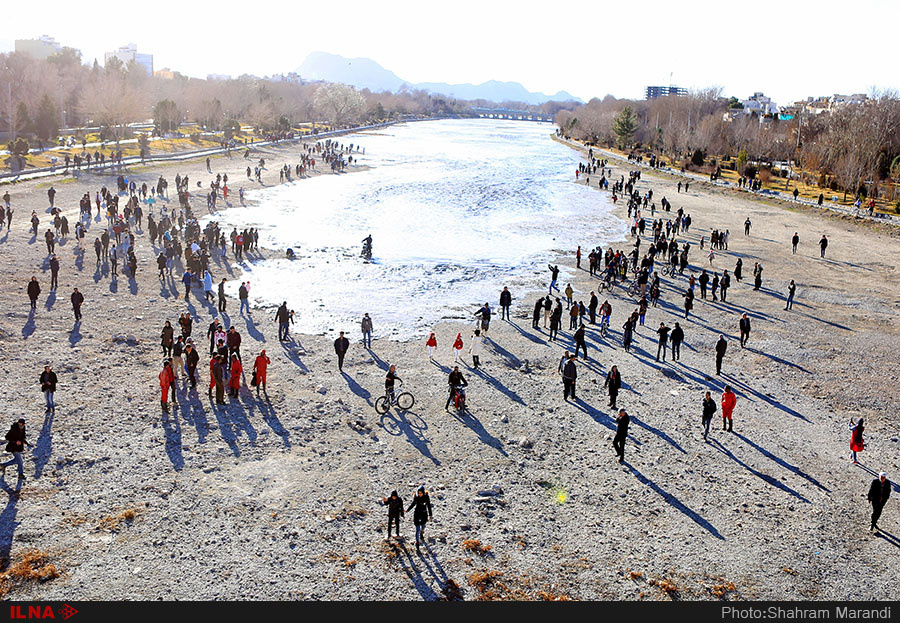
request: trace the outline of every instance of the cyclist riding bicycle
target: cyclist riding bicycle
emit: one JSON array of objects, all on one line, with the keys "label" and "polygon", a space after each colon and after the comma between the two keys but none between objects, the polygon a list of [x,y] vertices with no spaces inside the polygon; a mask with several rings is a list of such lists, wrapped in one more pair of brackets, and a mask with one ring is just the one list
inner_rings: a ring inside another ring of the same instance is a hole
[{"label": "cyclist riding bicycle", "polygon": [[463,387],[467,387],[467,382],[459,370],[458,366],[454,366],[453,370],[449,375],[448,381],[449,385],[449,395],[444,409],[448,409],[451,402],[455,402],[457,395]]},{"label": "cyclist riding bicycle", "polygon": [[396,370],[394,365],[391,365],[385,379],[385,396],[389,403],[390,404],[394,402],[394,380],[401,380],[399,376],[396,375]]}]

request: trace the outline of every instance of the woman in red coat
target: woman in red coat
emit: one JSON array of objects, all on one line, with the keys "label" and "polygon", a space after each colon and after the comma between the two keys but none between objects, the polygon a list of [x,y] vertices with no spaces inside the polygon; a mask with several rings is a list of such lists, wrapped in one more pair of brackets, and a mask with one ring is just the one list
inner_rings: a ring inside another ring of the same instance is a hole
[{"label": "woman in red coat", "polygon": [[452,346],[455,352],[455,362],[459,363],[459,355],[463,347],[463,341],[461,337],[461,333],[458,333],[455,341]]},{"label": "woman in red coat", "polygon": [[239,392],[242,372],[242,365],[236,354],[233,354],[230,372],[230,377],[228,383],[232,396],[237,397]]},{"label": "woman in red coat", "polygon": [[864,450],[863,432],[864,430],[863,418],[859,418],[858,422],[854,424],[852,418],[849,424],[849,428],[852,433],[850,442],[851,458],[854,464],[857,463],[857,452]]},{"label": "woman in red coat", "polygon": [[212,391],[215,387],[214,368],[216,361],[217,356],[213,355],[210,360],[209,364],[210,368],[210,380],[208,392],[209,395],[212,396]]},{"label": "woman in red coat", "polygon": [[433,355],[434,351],[437,346],[437,342],[435,334],[432,332],[426,342],[426,345],[428,349],[429,359],[433,361]]},{"label": "woman in red coat", "polygon": [[175,397],[175,376],[172,368],[171,359],[166,359],[162,370],[159,374],[159,378],[161,390],[161,400],[162,406],[165,411],[168,411],[168,395],[170,387],[172,388],[172,392],[173,404],[177,404]]}]

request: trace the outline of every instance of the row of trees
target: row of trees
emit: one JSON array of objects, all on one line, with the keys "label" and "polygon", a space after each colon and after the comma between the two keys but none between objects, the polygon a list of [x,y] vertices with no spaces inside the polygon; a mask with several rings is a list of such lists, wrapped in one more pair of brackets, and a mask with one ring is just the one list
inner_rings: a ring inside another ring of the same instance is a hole
[{"label": "row of trees", "polygon": [[17,52],[0,55],[0,127],[15,136],[32,135],[45,140],[56,138],[61,122],[70,127],[101,126],[110,139],[121,138],[128,123],[152,119],[159,133],[175,131],[182,122],[191,121],[211,130],[237,132],[242,121],[265,131],[286,130],[306,122],[324,122],[339,126],[365,121],[387,120],[403,115],[427,115],[468,114],[469,104],[448,97],[412,90],[403,90],[397,93],[375,93],[337,84],[307,83],[275,78],[268,79],[246,76],[230,80],[207,80],[192,78],[176,73],[169,79],[148,75],[141,65],[110,59],[103,68],[95,60],[92,65],[82,64],[80,53],[68,47],[46,60],[37,60]]},{"label": "row of trees", "polygon": [[879,183],[900,177],[900,102],[896,92],[873,92],[867,103],[842,107],[831,113],[816,115],[798,115],[788,121],[775,118],[760,119],[757,115],[726,114],[740,109],[737,100],[722,98],[720,88],[710,88],[682,96],[671,96],[645,101],[618,100],[610,96],[593,100],[573,110],[563,110],[557,113],[556,122],[564,134],[592,144],[617,146],[621,149],[643,148],[681,163],[702,162],[709,158],[736,158],[743,153],[739,173],[753,173],[761,163],[788,161],[816,178],[808,181],[855,194],[879,193]]}]

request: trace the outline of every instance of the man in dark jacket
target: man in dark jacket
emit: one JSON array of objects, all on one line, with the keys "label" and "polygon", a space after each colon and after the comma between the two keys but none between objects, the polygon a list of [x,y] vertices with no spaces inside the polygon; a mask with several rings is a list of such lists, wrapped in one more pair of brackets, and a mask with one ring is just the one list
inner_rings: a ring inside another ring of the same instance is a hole
[{"label": "man in dark jacket", "polygon": [[80,309],[84,301],[83,295],[75,287],[71,296],[71,301],[73,308],[75,318],[76,322],[81,320],[82,316]]},{"label": "man in dark jacket", "polygon": [[422,484],[415,493],[412,503],[406,510],[408,511],[414,509],[414,524],[416,531],[416,546],[418,551],[420,545],[420,541],[424,541],[424,530],[427,522],[433,520],[432,507],[429,495]]},{"label": "man in dark jacket", "polygon": [[212,367],[213,378],[216,392],[216,404],[221,405],[225,404],[224,397],[225,371],[227,367],[226,359],[221,355],[217,355],[216,360]]},{"label": "man in dark jacket", "polygon": [[743,349],[749,338],[750,328],[750,320],[747,314],[745,312],[739,322],[740,336],[740,344]]},{"label": "man in dark jacket", "polygon": [[334,342],[334,348],[338,358],[338,363],[339,371],[342,371],[342,367],[345,355],[349,347],[349,340],[344,336],[344,332],[341,331],[338,338]]},{"label": "man in dark jacket", "polygon": [[491,310],[488,303],[486,302],[483,307],[478,310],[474,315],[480,316],[481,320],[481,330],[485,337],[488,332],[491,318]]},{"label": "man in dark jacket", "polygon": [[880,472],[878,477],[872,481],[867,497],[872,505],[872,513],[870,531],[874,531],[878,529],[877,522],[882,512],[883,508],[890,496],[892,486],[891,482],[887,479],[885,472]]},{"label": "man in dark jacket", "polygon": [[504,288],[500,295],[501,319],[511,320],[510,319],[509,309],[511,305],[511,294],[506,286]]},{"label": "man in dark jacket", "polygon": [[31,445],[26,440],[25,420],[21,418],[14,424],[6,435],[7,442],[6,451],[13,453],[13,458],[0,466],[0,474],[5,475],[6,467],[16,463],[18,470],[18,476],[20,480],[25,480],[23,459],[21,455],[25,445]]},{"label": "man in dark jacket", "polygon": [[27,292],[31,302],[31,309],[36,309],[36,302],[41,290],[40,286],[35,276],[33,276],[27,286]]},{"label": "man in dark jacket", "polygon": [[715,346],[716,356],[716,373],[717,375],[721,374],[721,365],[725,354],[727,349],[727,343],[723,335],[720,334],[719,340],[717,342]]},{"label": "man in dark jacket", "polygon": [[596,311],[598,307],[599,303],[596,295],[592,290],[590,300],[588,308],[589,312],[590,320],[590,324],[596,324]]},{"label": "man in dark jacket", "polygon": [[[285,302],[283,302],[276,312],[276,321],[279,325],[279,341],[288,341],[289,313]],[[243,288],[243,283],[241,287]]]},{"label": "man in dark jacket", "polygon": [[444,409],[448,409],[451,402],[455,397],[456,393],[461,387],[467,387],[467,382],[459,370],[458,366],[454,366],[453,371],[451,371],[448,377],[449,391],[449,395]]},{"label": "man in dark jacket", "polygon": [[586,342],[585,341],[585,328],[583,324],[578,328],[573,335],[573,339],[575,343],[575,352],[576,358],[580,348],[583,350],[584,359],[587,360],[588,359]]},{"label": "man in dark jacket", "polygon": [[188,342],[184,351],[185,363],[190,381],[192,387],[196,387],[197,382],[196,371],[200,358],[198,353],[192,342]]},{"label": "man in dark jacket", "polygon": [[544,304],[544,298],[540,297],[535,304],[533,312],[532,329],[540,329],[539,324],[541,312],[543,308]]},{"label": "man in dark jacket", "polygon": [[386,541],[390,541],[391,527],[394,523],[396,535],[399,539],[399,530],[400,520],[405,514],[403,500],[399,496],[396,490],[393,490],[389,498],[382,498],[382,503],[388,507],[388,524]]},{"label": "man in dark jacket", "polygon": [[575,392],[575,385],[577,377],[576,359],[578,355],[571,355],[568,362],[563,366],[562,375],[564,386],[564,400],[568,400],[570,395],[573,400],[576,399]]},{"label": "man in dark jacket", "polygon": [[703,437],[705,442],[708,436],[711,420],[717,409],[715,400],[711,398],[711,393],[707,391],[702,402],[702,421],[704,429]]},{"label": "man in dark jacket", "polygon": [[620,409],[616,419],[617,425],[616,434],[613,440],[614,449],[619,458],[619,464],[624,463],[624,453],[625,441],[627,437],[630,418],[625,409]]},{"label": "man in dark jacket", "polygon": [[606,377],[604,387],[608,388],[609,396],[609,407],[616,408],[617,395],[621,387],[621,377],[616,365],[613,365]]},{"label": "man in dark jacket", "polygon": [[672,360],[675,361],[680,359],[680,347],[684,340],[684,332],[680,325],[676,322],[669,338],[671,344]]},{"label": "man in dark jacket", "polygon": [[40,376],[39,381],[41,385],[41,391],[45,393],[45,399],[48,411],[55,409],[55,405],[54,394],[56,390],[57,380],[57,375],[52,371],[50,366],[46,365]]},{"label": "man in dark jacket", "polygon": [[[246,283],[242,283],[239,289],[239,298],[240,302],[239,313],[242,313],[245,307],[247,308],[247,314],[250,315],[249,301],[249,292],[246,286]],[[286,310],[286,301],[283,305]]]},{"label": "man in dark jacket", "polygon": [[214,354],[216,350],[215,336],[220,326],[220,322],[219,319],[214,319],[208,327],[207,336],[209,340],[210,348],[210,357]]},{"label": "man in dark jacket", "polygon": [[54,253],[49,261],[49,267],[51,271],[51,283],[50,290],[56,290],[58,285],[58,274],[60,266],[59,260]]},{"label": "man in dark jacket", "polygon": [[239,361],[242,361],[240,353],[240,348],[242,339],[241,336],[234,326],[231,326],[228,331],[226,337],[229,350],[229,360],[232,356],[237,355]]},{"label": "man in dark jacket", "polygon": [[220,282],[218,288],[218,311],[224,313],[226,310],[226,297],[224,287],[226,280],[224,277]]},{"label": "man in dark jacket", "polygon": [[659,337],[658,340],[658,348],[656,357],[656,361],[660,361],[660,352],[662,355],[662,359],[664,362],[667,348],[668,336],[670,330],[662,321],[658,330],[657,331]]}]

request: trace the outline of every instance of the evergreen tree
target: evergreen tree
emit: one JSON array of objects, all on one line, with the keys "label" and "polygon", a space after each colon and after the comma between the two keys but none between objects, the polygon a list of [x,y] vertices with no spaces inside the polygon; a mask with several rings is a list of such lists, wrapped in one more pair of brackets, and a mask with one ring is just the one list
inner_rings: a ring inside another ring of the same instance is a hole
[{"label": "evergreen tree", "polygon": [[631,143],[634,135],[637,129],[637,121],[631,107],[626,106],[614,119],[612,130],[617,138],[617,143],[620,149],[625,150]]},{"label": "evergreen tree", "polygon": [[46,140],[53,139],[57,137],[59,130],[59,124],[57,111],[52,101],[47,94],[44,94],[39,103],[37,114],[35,119],[34,128],[35,132],[39,138]]}]

